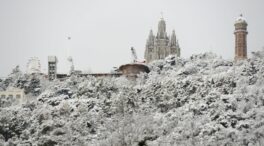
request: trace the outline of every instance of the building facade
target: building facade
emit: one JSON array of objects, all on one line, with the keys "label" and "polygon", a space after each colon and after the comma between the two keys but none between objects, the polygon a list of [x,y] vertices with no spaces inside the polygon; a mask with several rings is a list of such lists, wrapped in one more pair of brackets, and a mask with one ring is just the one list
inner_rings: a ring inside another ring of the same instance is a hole
[{"label": "building facade", "polygon": [[40,74],[41,72],[41,66],[40,61],[37,57],[33,57],[31,58],[30,58],[27,64],[27,74]]},{"label": "building facade", "polygon": [[171,35],[169,38],[166,31],[166,23],[164,19],[162,17],[158,24],[158,31],[156,36],[153,35],[153,31],[151,29],[146,43],[145,54],[144,56],[147,63],[152,62],[150,61],[156,60],[163,59],[169,55],[177,55],[179,58],[180,54],[180,49],[178,41],[176,37],[175,31],[173,30]]},{"label": "building facade", "polygon": [[236,20],[234,25],[235,27],[235,32],[234,30],[235,38],[235,60],[247,59],[247,33],[248,35],[247,27],[248,25],[245,19],[242,15],[242,13]]},{"label": "building facade", "polygon": [[24,91],[23,89],[13,88],[9,88],[5,91],[0,91],[0,107],[11,106],[13,104],[19,103],[23,101],[24,99],[25,101],[25,96]]},{"label": "building facade", "polygon": [[58,61],[56,56],[48,56],[48,76],[49,80],[53,80],[57,78],[57,63]]}]

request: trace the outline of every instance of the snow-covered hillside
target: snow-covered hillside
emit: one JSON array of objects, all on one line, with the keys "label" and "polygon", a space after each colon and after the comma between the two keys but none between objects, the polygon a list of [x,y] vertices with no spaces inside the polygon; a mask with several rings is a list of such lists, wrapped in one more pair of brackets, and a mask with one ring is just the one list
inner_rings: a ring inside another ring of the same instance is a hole
[{"label": "snow-covered hillside", "polygon": [[73,76],[63,82],[57,81],[49,82],[42,76],[31,76],[22,74],[19,70],[14,70],[6,80],[0,80],[0,90],[4,90],[10,86],[24,89],[28,99],[20,104],[1,98],[0,102],[0,145],[19,145],[28,146],[32,145],[47,146],[57,145],[96,146],[142,146],[146,145],[153,146],[172,146],[191,145],[195,146],[214,145],[226,145],[261,146],[264,142],[264,51],[254,53],[251,59],[236,62],[224,60],[211,53],[193,55],[188,59],[176,58],[172,55],[164,60],[156,61],[149,65],[152,71],[148,74],[143,74],[135,81],[127,80],[123,77],[117,78],[96,78],[92,77],[80,78]]}]

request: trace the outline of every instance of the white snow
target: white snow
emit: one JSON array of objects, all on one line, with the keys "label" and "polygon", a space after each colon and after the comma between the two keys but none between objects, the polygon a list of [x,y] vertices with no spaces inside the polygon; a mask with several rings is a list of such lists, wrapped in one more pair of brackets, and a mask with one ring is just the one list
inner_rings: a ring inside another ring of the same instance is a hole
[{"label": "white snow", "polygon": [[140,74],[136,81],[129,81],[125,77],[115,78],[100,78],[90,77],[84,78],[73,76],[65,81],[61,82],[57,80],[50,82],[42,76],[24,75],[17,69],[12,72],[8,78],[0,81],[0,89],[4,90],[9,87],[15,87],[24,89],[29,100],[20,105],[8,103],[4,99],[0,99],[0,145],[60,145],[123,146],[149,145],[153,146],[164,145],[229,145],[262,146],[264,139],[264,51],[253,53],[253,57],[247,60],[236,62],[225,60],[211,53],[194,55],[188,59],[178,58],[174,56],[153,62],[149,66],[152,71],[148,74]]}]

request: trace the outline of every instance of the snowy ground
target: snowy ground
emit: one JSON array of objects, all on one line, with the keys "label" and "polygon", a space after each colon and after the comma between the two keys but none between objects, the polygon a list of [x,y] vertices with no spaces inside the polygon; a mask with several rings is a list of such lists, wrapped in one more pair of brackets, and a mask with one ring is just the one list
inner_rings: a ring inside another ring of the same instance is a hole
[{"label": "snowy ground", "polygon": [[0,98],[0,145],[16,145],[28,146],[32,145],[47,146],[59,145],[94,146],[172,146],[191,145],[196,146],[213,145],[226,145],[259,146],[264,145],[264,52],[256,52],[251,59],[236,62],[224,60],[211,53],[194,55],[188,59],[176,58],[172,55],[164,60],[157,61],[150,64],[151,72],[147,74],[143,74],[135,81],[127,80],[123,77],[117,78],[96,78],[92,77],[80,78],[74,76],[63,82],[57,81],[49,82],[42,76],[25,75],[16,70],[7,78],[0,81],[0,90],[4,90],[9,87],[16,87],[24,89],[28,99],[22,103],[18,103],[5,99]]}]

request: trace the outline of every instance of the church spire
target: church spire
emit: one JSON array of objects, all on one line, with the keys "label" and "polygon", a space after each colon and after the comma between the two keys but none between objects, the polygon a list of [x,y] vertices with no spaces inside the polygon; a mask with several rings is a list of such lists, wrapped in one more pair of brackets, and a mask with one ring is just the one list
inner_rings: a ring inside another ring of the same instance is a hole
[{"label": "church spire", "polygon": [[154,46],[155,36],[154,37],[153,32],[151,29],[146,43],[146,48],[144,57],[147,62],[151,60],[153,60],[152,55],[154,50]]},{"label": "church spire", "polygon": [[154,37],[152,29],[151,29],[147,40],[147,44],[145,45],[150,46],[154,46]]},{"label": "church spire", "polygon": [[181,55],[181,48],[180,48],[178,40],[176,42],[177,54],[177,56],[180,57]]},{"label": "church spire", "polygon": [[163,18],[163,16],[159,22],[158,27],[158,29],[157,38],[162,39],[166,39],[167,37],[166,28],[166,24]]},{"label": "church spire", "polygon": [[174,47],[175,46],[176,48],[177,44],[175,32],[175,30],[173,30],[172,33],[169,45],[170,47]]}]

